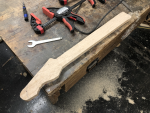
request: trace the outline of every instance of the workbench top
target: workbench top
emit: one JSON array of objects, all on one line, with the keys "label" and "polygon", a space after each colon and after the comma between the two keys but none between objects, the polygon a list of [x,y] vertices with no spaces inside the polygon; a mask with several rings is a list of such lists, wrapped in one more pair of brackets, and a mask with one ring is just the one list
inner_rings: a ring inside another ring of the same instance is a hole
[{"label": "workbench top", "polygon": [[[5,42],[11,49],[17,57],[18,57],[25,67],[31,74],[33,76],[40,70],[42,66],[46,63],[49,58],[57,58],[69,49],[85,38],[87,36],[75,31],[72,35],[66,26],[61,22],[55,22],[51,25],[50,29],[47,30],[44,35],[39,35],[35,34],[30,25],[30,22],[25,22],[24,20],[22,8],[22,0],[12,0],[5,2],[7,1],[0,0],[0,26],[1,24],[0,30],[0,34]],[[90,4],[89,5],[88,0],[82,4],[82,5],[77,15],[81,15],[84,19],[85,17],[85,25],[80,25],[76,23],[75,25],[80,29],[83,31],[87,32],[94,28],[97,24],[100,19],[113,7],[121,0],[115,0],[107,1],[107,4],[104,5],[97,1],[97,4],[95,8],[92,8]],[[42,11],[42,7],[63,7],[59,4],[58,0],[26,0],[24,2],[26,6],[28,13],[28,14],[33,13],[44,23],[51,19],[49,19],[49,18],[44,15]],[[150,2],[149,0],[125,0],[128,5],[130,6],[133,11],[139,11],[146,7]],[[30,40],[41,40],[53,38],[57,38],[55,37],[61,37],[64,39],[59,41],[47,43],[35,46],[34,48],[29,48],[26,46],[30,43],[27,42]],[[110,13],[102,22],[101,25],[105,24],[108,21],[114,17],[118,14],[123,11],[127,13],[129,13],[129,11],[123,6],[125,5],[120,4],[117,8]],[[82,64],[84,62],[80,62],[81,58],[79,59],[78,59],[66,68],[62,73],[64,78],[70,75],[75,69],[78,63]],[[79,0],[73,1],[75,0],[70,0],[68,4],[70,6],[71,6],[79,1]],[[31,19],[30,15],[29,17],[29,21]]]}]

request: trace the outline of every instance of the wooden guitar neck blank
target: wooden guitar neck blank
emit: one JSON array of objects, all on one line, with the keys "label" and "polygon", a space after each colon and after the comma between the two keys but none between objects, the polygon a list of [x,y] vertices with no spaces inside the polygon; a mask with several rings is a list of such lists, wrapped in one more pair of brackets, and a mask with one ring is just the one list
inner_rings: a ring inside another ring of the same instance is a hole
[{"label": "wooden guitar neck blank", "polygon": [[37,96],[40,90],[44,85],[57,79],[58,78],[59,78],[61,71],[68,65],[72,62],[74,61],[89,50],[96,45],[101,41],[112,33],[120,27],[126,23],[131,19],[131,16],[123,12],[122,12],[112,19],[105,24],[94,32],[88,36],[80,42],[56,59],[52,59],[50,58],[45,64],[33,78],[22,91],[20,94],[20,97],[24,100],[28,101],[32,99],[36,96]]}]

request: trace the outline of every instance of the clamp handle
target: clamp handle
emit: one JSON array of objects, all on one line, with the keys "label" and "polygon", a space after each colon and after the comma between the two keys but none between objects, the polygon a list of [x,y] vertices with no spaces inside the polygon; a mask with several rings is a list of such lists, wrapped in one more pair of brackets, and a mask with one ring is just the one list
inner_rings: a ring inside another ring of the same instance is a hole
[{"label": "clamp handle", "polygon": [[71,15],[70,13],[68,17],[73,20],[78,22],[80,24],[85,24],[85,19],[82,17],[78,15],[71,12]]},{"label": "clamp handle", "polygon": [[96,1],[94,0],[88,0],[91,4],[93,8],[95,7],[96,3]]},{"label": "clamp handle", "polygon": [[64,23],[69,29],[72,34],[74,31],[74,25],[70,22],[68,18],[64,16],[62,19],[62,20]]}]

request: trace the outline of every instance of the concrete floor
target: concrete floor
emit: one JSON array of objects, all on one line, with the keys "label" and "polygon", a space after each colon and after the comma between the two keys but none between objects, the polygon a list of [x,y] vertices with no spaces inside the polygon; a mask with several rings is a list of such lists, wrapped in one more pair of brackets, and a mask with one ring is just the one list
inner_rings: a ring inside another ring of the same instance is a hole
[{"label": "concrete floor", "polygon": [[[61,91],[61,95],[57,104],[53,106],[48,99],[48,98],[43,90],[40,92],[39,96],[30,102],[26,102],[20,99],[19,94],[20,92],[30,80],[32,76],[30,76],[16,57],[10,50],[7,45],[3,42],[0,43],[0,113],[83,113],[144,113],[150,113],[150,77],[150,46],[149,42],[150,30],[140,29],[136,29],[127,39],[123,41],[120,47],[116,48],[111,52],[89,73],[83,78],[72,88],[66,93],[63,91]],[[27,72],[27,77],[22,76]]]}]

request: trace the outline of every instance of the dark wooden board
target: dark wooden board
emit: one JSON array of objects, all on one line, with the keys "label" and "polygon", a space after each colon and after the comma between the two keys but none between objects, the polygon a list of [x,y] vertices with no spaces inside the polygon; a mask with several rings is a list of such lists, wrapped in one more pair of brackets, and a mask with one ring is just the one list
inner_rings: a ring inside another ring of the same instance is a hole
[{"label": "dark wooden board", "polygon": [[[29,22],[25,22],[23,17],[22,6],[22,0],[16,1],[15,0],[7,1],[0,0],[0,34],[6,43],[20,60],[28,71],[30,72],[33,77],[45,63],[49,58],[56,58],[72,47],[80,41],[86,37],[87,36],[79,33],[80,32],[76,32],[72,35],[62,22],[55,22],[51,27],[51,28],[46,31],[44,35],[36,35],[32,29]],[[98,20],[104,16],[109,10],[119,2],[119,0],[114,0],[108,1],[106,5],[102,5],[97,0],[97,6],[93,9],[87,0],[82,6],[78,14],[85,18],[86,22],[86,24],[84,25],[80,25],[76,24],[77,27],[82,30],[87,32],[91,30],[98,22]],[[44,23],[50,19],[44,15],[42,11],[42,7],[61,7],[61,6],[58,1],[59,0],[47,0],[49,1],[43,0],[26,0],[25,3],[29,14],[33,13],[42,20],[42,23]],[[126,0],[126,1],[129,5],[133,11],[139,11],[145,8],[150,2],[149,0]],[[62,72],[61,77],[66,79],[69,76],[77,69],[85,63],[83,62],[79,62],[83,59],[82,58],[77,60],[71,64]],[[54,37],[63,37],[63,40],[39,45],[33,48],[29,48],[27,47],[29,39],[30,40],[40,40],[52,38],[56,38]],[[129,11],[121,4],[113,11],[102,21],[101,25],[105,24],[106,22],[118,14],[123,11],[127,13],[129,13]],[[74,2],[73,0],[68,5],[72,5],[78,2],[80,0],[75,0]],[[57,83],[60,81],[58,80],[55,82]],[[84,55],[81,57],[85,57]]]}]

